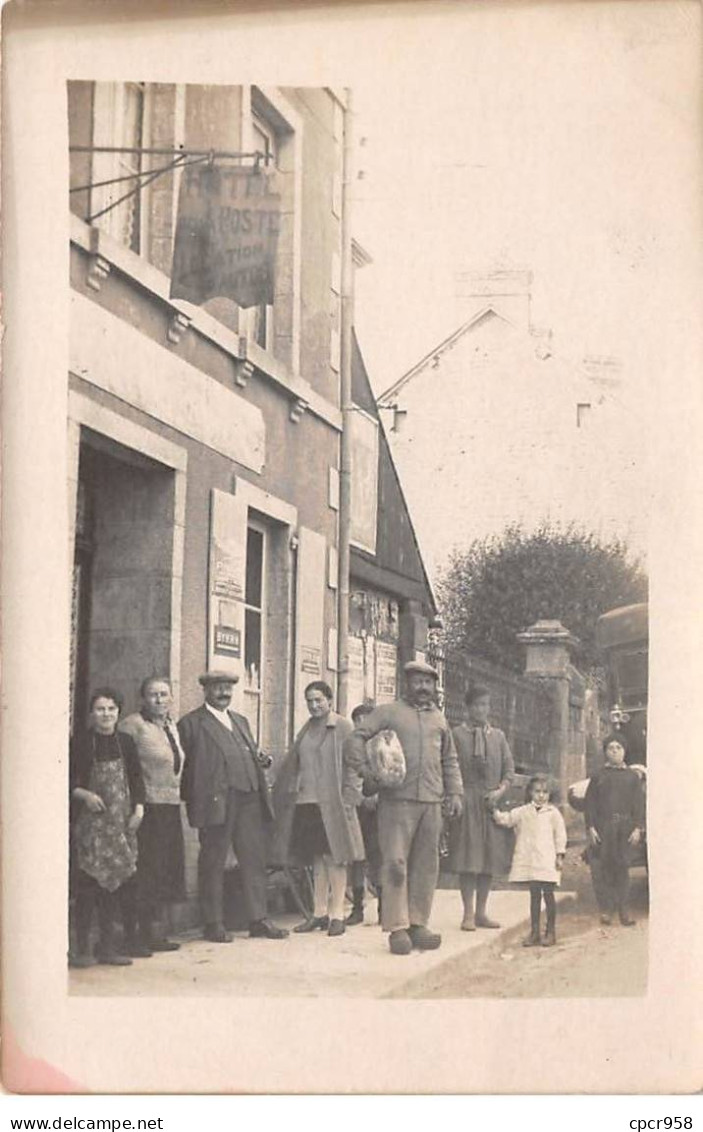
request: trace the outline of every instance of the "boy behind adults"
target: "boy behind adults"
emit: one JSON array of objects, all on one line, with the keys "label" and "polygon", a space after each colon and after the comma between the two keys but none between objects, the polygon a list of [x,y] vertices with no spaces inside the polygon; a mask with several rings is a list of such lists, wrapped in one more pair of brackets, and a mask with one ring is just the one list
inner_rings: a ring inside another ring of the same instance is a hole
[{"label": "boy behind adults", "polygon": [[[363,798],[357,808],[357,812],[366,854],[365,861],[354,862],[349,868],[349,877],[352,890],[352,909],[345,922],[350,926],[364,923],[364,907],[367,878],[375,891],[378,905],[378,918],[381,922],[382,898],[382,887],[380,881],[380,853],[378,839],[377,806],[378,801],[376,786],[367,782],[363,789]],[[351,721],[355,728],[375,709],[372,702],[366,701],[354,708],[351,714]]]},{"label": "boy behind adults", "polygon": [[379,706],[363,719],[344,745],[344,759],[372,785],[366,754],[366,743],[381,731],[392,730],[398,737],[405,757],[406,773],[403,782],[392,786],[381,785],[378,792],[378,823],[383,899],[381,919],[383,930],[389,932],[389,947],[394,955],[407,955],[414,949],[431,950],[441,946],[441,936],[428,928],[439,869],[439,847],[443,802],[448,816],[460,816],[462,804],[462,782],[455,748],[447,720],[435,703],[438,672],[425,662],[412,661],[404,666],[406,690],[403,698],[393,703]]}]

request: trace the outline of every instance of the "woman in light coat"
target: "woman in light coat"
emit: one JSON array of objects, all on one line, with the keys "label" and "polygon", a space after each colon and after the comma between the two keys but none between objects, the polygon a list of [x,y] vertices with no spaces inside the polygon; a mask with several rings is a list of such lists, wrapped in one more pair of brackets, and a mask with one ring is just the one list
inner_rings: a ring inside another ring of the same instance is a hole
[{"label": "woman in light coat", "polygon": [[285,863],[292,858],[313,868],[314,909],[313,916],[293,929],[300,933],[326,929],[329,936],[339,936],[345,933],[344,906],[348,864],[364,859],[365,853],[356,808],[361,800],[361,779],[342,765],[342,744],[352,730],[351,724],[332,710],[332,689],[322,681],[314,681],[304,690],[310,718],[301,730],[277,777],[273,792],[277,826],[274,843],[274,860]]}]

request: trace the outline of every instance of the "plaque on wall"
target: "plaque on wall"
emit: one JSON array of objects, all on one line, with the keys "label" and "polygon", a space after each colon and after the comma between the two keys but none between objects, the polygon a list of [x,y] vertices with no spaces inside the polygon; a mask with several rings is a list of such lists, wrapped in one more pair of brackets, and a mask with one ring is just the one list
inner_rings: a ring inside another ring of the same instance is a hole
[{"label": "plaque on wall", "polygon": [[301,650],[301,670],[308,674],[319,676],[321,672],[321,649],[310,646],[303,646]]},{"label": "plaque on wall", "polygon": [[383,703],[395,700],[397,693],[397,647],[386,642],[376,641],[376,703]]}]

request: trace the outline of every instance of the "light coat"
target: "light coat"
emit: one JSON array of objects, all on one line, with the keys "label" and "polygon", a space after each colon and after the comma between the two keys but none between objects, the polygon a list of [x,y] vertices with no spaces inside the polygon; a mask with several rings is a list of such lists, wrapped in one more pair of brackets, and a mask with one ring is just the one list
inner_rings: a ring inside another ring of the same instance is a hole
[{"label": "light coat", "polygon": [[[361,799],[360,780],[350,769],[343,766],[342,745],[352,730],[351,723],[331,711],[327,720],[325,737],[320,747],[317,778],[318,803],[333,861],[340,864],[364,859],[365,853],[356,807]],[[297,796],[300,786],[300,743],[312,724],[311,719],[301,729],[291,750],[282,764],[274,785],[273,794],[277,818],[273,844],[272,858],[275,863],[287,864]]]},{"label": "light coat", "polygon": [[556,856],[565,852],[567,840],[566,830],[562,816],[554,805],[548,804],[539,809],[532,802],[507,812],[495,811],[493,816],[499,825],[516,830],[516,841],[509,881],[516,883],[534,881],[560,883],[560,873],[556,866]]}]

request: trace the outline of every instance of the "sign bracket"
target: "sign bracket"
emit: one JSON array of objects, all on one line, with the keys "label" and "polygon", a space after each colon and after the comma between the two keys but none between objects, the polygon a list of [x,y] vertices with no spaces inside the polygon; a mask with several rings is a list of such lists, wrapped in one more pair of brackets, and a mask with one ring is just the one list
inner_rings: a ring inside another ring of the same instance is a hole
[{"label": "sign bracket", "polygon": [[212,166],[216,160],[238,161],[242,163],[247,160],[254,161],[254,168],[258,169],[262,162],[267,166],[272,155],[259,150],[244,152],[205,150],[191,150],[167,148],[139,148],[127,147],[74,145],[69,147],[69,153],[103,153],[156,156],[169,156],[175,159],[168,164],[154,169],[140,170],[117,177],[73,187],[69,190],[69,194],[88,191],[92,189],[135,179],[137,183],[132,189],[98,212],[86,218],[86,222],[90,224],[140,192],[159,177],[179,169],[206,161]]}]

